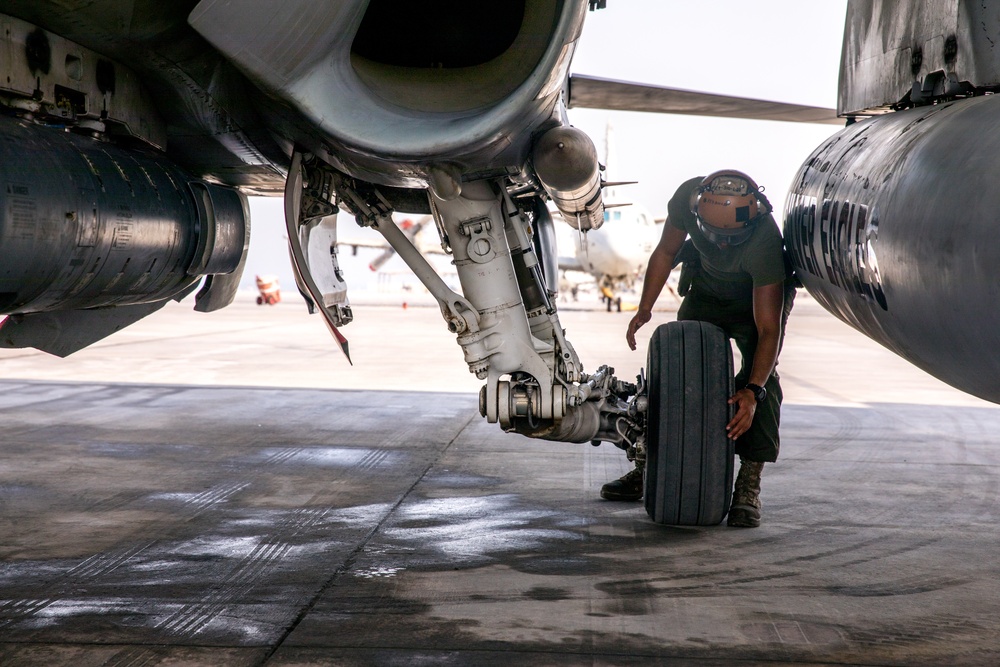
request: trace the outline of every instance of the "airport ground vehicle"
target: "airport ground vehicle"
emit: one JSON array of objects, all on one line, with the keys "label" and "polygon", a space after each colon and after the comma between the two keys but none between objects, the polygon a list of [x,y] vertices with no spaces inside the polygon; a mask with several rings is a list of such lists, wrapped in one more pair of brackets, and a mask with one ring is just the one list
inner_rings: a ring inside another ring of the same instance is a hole
[{"label": "airport ground vehicle", "polygon": [[257,305],[274,305],[281,301],[280,288],[280,284],[278,278],[272,275],[267,275],[263,276],[256,276],[256,283],[259,293],[256,299]]}]

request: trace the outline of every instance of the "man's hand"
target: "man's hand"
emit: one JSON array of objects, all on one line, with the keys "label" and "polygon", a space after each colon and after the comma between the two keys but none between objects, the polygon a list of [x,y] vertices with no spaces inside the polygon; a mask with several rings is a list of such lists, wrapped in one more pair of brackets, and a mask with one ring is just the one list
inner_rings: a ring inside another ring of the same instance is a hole
[{"label": "man's hand", "polygon": [[754,418],[757,405],[753,392],[749,389],[744,388],[736,392],[728,401],[729,405],[737,405],[737,410],[735,415],[726,428],[730,439],[735,440],[745,433],[750,427]]},{"label": "man's hand", "polygon": [[636,350],[635,332],[651,319],[651,311],[639,309],[631,320],[628,326],[626,337],[627,342],[631,350]]}]

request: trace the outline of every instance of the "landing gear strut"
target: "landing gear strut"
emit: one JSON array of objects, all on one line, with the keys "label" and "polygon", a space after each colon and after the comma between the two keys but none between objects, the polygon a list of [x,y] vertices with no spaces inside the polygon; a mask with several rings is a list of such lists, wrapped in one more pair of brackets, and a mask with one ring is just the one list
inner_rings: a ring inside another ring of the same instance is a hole
[{"label": "landing gear strut", "polygon": [[360,224],[377,229],[437,300],[450,331],[455,334],[471,372],[486,382],[480,394],[480,410],[487,421],[530,437],[573,442],[607,441],[627,448],[640,439],[642,431],[632,398],[638,393],[634,385],[615,379],[613,369],[603,367],[588,375],[561,325],[555,304],[557,286],[554,235],[551,219],[538,191],[503,179],[462,182],[461,187],[432,189],[427,198],[445,250],[452,255],[461,285],[461,295],[447,286],[394,223],[391,207],[375,186],[359,182],[331,169],[340,206],[351,211]]}]

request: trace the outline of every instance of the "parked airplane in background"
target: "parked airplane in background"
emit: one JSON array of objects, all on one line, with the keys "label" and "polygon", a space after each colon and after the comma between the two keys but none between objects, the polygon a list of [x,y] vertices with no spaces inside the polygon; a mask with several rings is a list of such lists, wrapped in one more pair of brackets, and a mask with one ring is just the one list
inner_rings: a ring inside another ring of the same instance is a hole
[{"label": "parked airplane in background", "polygon": [[[642,278],[649,256],[659,239],[662,228],[648,211],[640,205],[630,204],[616,207],[608,206],[605,210],[605,223],[601,228],[584,233],[564,227],[556,231],[560,251],[558,265],[561,272],[580,272],[587,275],[597,286],[608,309],[622,310],[621,291],[630,289]],[[562,248],[569,248],[572,253],[563,253]],[[573,283],[572,290],[580,283]]]},{"label": "parked airplane in background", "polygon": [[[604,224],[603,182],[593,141],[567,123],[567,105],[839,123],[832,111],[568,75],[586,12],[606,3],[521,0],[499,3],[416,3],[397,0],[185,1],[166,3],[5,0],[2,10],[0,97],[0,251],[5,260],[0,280],[0,344],[69,354],[198,289],[196,310],[210,311],[228,304],[239,282],[250,230],[244,193],[283,194],[292,255],[301,281],[346,354],[347,342],[339,330],[353,318],[334,254],[338,209],[380,232],[434,295],[471,371],[484,381],[480,404],[486,420],[531,437],[583,442],[597,439],[632,447],[642,438],[641,388],[616,379],[607,367],[585,372],[561,325],[555,305],[557,266],[550,202],[575,230],[597,230]],[[787,209],[786,237],[804,283],[830,310],[955,386],[1000,401],[995,274],[1000,258],[993,228],[1000,192],[990,181],[999,152],[991,128],[998,111],[1000,57],[991,45],[1000,39],[1000,10],[973,1],[850,0],[845,40],[839,115],[856,122],[825,144],[804,164]],[[462,287],[460,295],[443,282],[391,219],[394,212],[432,216],[444,246],[452,253]]]},{"label": "parked airplane in background", "polygon": [[[621,291],[631,289],[644,273],[649,256],[659,239],[662,229],[645,207],[628,201],[622,195],[620,186],[631,186],[635,182],[605,183],[604,191],[605,205],[603,226],[588,232],[560,226],[556,234],[560,250],[558,264],[565,278],[561,283],[571,282],[565,272],[582,272],[594,279],[609,311],[614,307],[618,310],[622,310]],[[608,122],[605,127],[604,150],[604,167],[607,174],[616,175],[624,173],[618,159],[612,124]],[[575,292],[575,285],[569,288]]]},{"label": "parked airplane in background", "polygon": [[[431,216],[422,216],[418,218],[405,217],[394,221],[402,231],[408,240],[412,244],[423,254],[445,254],[439,243],[430,238],[431,234],[428,225],[431,221]],[[378,271],[392,258],[396,256],[395,250],[380,237],[370,238],[363,239],[343,239],[338,241],[338,246],[351,248],[352,252],[356,253],[358,248],[373,248],[383,251],[369,263],[368,268],[374,272]]]},{"label": "parked airplane in background", "polygon": [[[643,206],[631,204],[625,204],[614,207],[607,207],[604,214],[605,224],[599,229],[583,232],[561,225],[557,227],[555,235],[558,249],[558,269],[563,274],[559,282],[559,293],[570,291],[575,296],[582,284],[589,283],[596,286],[610,310],[614,307],[621,311],[621,291],[631,289],[642,276],[649,256],[659,239],[662,227]],[[395,222],[414,246],[424,255],[446,255],[430,216],[401,216],[397,214]],[[349,232],[336,243],[343,253],[345,247],[355,254],[359,247],[383,250],[368,265],[372,271],[379,271],[397,252],[380,237]]]},{"label": "parked airplane in background", "polygon": [[[662,228],[647,210],[638,205],[627,204],[605,210],[605,225],[599,229],[583,232],[562,225],[556,228],[559,272],[579,272],[580,279],[560,281],[560,292],[570,289],[576,290],[581,283],[588,282],[595,284],[608,304],[609,310],[613,304],[621,310],[620,290],[631,288],[641,278],[650,254],[658,241]],[[415,247],[424,255],[445,255],[430,216],[401,217],[397,215],[396,223]],[[379,271],[388,260],[396,256],[395,250],[379,237],[360,238],[356,235],[349,234],[337,242],[340,248],[350,248],[353,253],[359,248],[379,249],[383,251],[368,264],[372,271]]]}]

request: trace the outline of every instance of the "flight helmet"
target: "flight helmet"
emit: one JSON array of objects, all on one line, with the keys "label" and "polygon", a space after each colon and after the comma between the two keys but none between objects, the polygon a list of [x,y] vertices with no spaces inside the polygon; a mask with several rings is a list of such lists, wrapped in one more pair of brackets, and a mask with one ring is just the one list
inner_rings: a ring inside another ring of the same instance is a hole
[{"label": "flight helmet", "polygon": [[734,170],[724,170],[715,172],[704,178],[694,192],[691,211],[696,217],[698,228],[709,241],[717,245],[738,245],[749,239],[758,223],[771,213],[772,208],[755,182],[745,173]]}]

